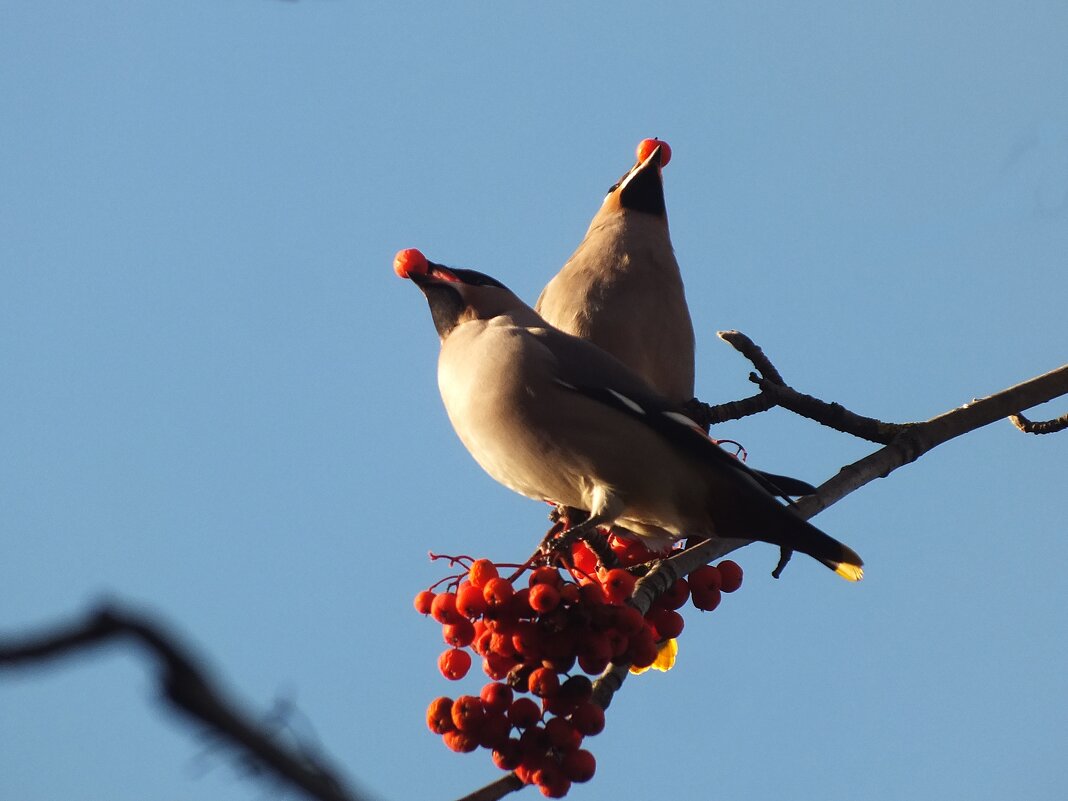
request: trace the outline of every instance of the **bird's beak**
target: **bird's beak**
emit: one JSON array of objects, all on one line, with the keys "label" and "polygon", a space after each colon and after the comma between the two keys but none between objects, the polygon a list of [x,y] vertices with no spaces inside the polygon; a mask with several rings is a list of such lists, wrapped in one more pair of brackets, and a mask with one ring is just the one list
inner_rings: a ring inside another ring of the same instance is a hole
[{"label": "bird's beak", "polygon": [[635,165],[621,183],[619,191],[620,204],[623,208],[658,215],[666,215],[666,209],[661,172],[662,160],[662,148],[658,144],[644,160]]}]

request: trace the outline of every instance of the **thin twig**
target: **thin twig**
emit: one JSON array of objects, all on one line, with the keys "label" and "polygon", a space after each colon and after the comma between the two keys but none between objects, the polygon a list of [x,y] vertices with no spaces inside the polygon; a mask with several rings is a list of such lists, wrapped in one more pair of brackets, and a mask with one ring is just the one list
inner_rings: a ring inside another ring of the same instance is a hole
[{"label": "thin twig", "polygon": [[129,639],[147,648],[159,661],[159,687],[163,698],[184,715],[208,727],[254,759],[268,771],[313,799],[321,801],[364,801],[367,797],[347,788],[334,770],[304,751],[278,742],[272,733],[243,712],[214,684],[189,650],[158,623],[145,616],[110,605],[103,605],[81,620],[27,636],[0,638],[0,668],[15,668],[61,658],[116,640]]},{"label": "thin twig", "polygon": [[1068,413],[1057,418],[1045,421],[1031,421],[1021,413],[1010,415],[1009,420],[1021,431],[1025,433],[1036,434],[1047,434],[1059,432],[1068,428]]}]

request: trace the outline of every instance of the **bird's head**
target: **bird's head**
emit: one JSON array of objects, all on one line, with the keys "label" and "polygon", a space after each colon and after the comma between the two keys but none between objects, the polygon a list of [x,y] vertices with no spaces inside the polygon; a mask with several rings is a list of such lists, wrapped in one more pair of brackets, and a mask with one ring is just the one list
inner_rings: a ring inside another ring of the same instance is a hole
[{"label": "bird's head", "polygon": [[469,320],[482,320],[524,310],[534,313],[503,284],[490,276],[473,270],[448,267],[428,261],[421,251],[410,248],[397,252],[394,261],[394,271],[399,277],[410,280],[421,290],[427,299],[435,326],[442,340],[458,325]]},{"label": "bird's head", "polygon": [[658,139],[645,139],[637,146],[637,160],[634,166],[623,175],[619,181],[610,188],[604,206],[649,214],[667,219],[661,171],[671,159],[671,150],[667,143]]}]

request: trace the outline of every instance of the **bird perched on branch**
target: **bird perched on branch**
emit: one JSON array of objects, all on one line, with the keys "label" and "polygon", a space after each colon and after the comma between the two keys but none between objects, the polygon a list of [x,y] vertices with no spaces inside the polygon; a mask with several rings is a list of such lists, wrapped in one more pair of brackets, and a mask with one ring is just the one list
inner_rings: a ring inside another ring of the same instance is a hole
[{"label": "bird perched on branch", "polygon": [[672,156],[667,142],[647,138],[638,145],[636,163],[610,190],[590,224],[583,241],[539,297],[535,309],[549,323],[562,331],[589,340],[621,361],[677,407],[694,397],[694,332],[685,297],[682,279],[670,240],[661,172]]},{"label": "bird perched on branch", "polygon": [[713,536],[764,541],[806,553],[852,581],[862,578],[862,561],[856,553],[811,525],[778,500],[765,477],[722,449],[628,367],[592,343],[553,328],[500,282],[482,273],[431,263],[416,249],[400,251],[393,265],[398,275],[415,283],[426,297],[441,343],[438,370],[438,385],[452,426],[477,462],[496,480],[521,494],[589,512],[584,528],[610,525],[657,548],[686,536]]}]

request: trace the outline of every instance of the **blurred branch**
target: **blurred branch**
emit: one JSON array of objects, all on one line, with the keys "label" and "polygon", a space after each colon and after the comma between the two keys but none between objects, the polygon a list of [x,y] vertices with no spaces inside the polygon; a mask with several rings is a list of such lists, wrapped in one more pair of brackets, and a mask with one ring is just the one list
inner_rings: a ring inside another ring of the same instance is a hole
[{"label": "blurred branch", "polygon": [[313,799],[321,801],[366,801],[366,797],[347,789],[332,769],[302,750],[277,742],[273,734],[237,708],[197,665],[195,657],[158,623],[147,617],[110,605],[102,605],[80,620],[30,635],[0,638],[0,669],[12,669],[73,656],[78,653],[117,640],[131,640],[147,649],[158,660],[160,693],[173,707],[192,720],[203,724],[251,757],[255,763]]}]

